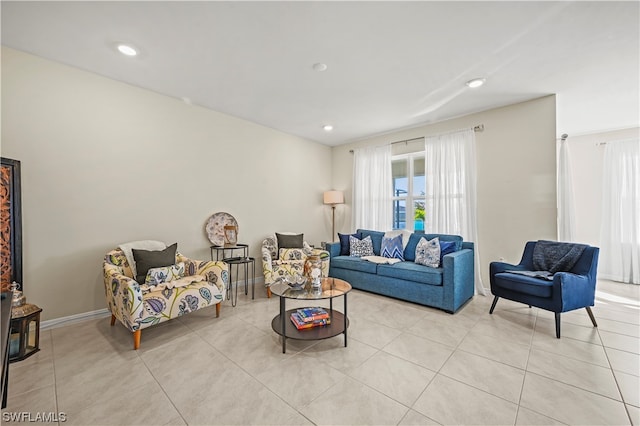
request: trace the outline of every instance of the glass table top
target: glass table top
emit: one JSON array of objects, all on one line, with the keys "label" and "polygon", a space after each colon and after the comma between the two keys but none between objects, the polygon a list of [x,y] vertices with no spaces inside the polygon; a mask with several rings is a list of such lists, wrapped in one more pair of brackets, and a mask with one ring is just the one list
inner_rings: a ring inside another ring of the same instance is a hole
[{"label": "glass table top", "polygon": [[351,285],[346,281],[336,278],[322,278],[321,284],[321,288],[313,288],[309,280],[299,287],[293,287],[284,282],[280,281],[271,285],[270,289],[272,293],[278,296],[291,299],[310,300],[315,300],[331,298],[344,295],[352,289]]}]

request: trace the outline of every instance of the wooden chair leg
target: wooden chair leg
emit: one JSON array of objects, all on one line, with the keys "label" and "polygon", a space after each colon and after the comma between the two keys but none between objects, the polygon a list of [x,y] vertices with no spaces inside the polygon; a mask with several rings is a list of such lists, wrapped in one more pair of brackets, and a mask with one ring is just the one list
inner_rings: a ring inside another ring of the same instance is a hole
[{"label": "wooden chair leg", "polygon": [[113,326],[114,326],[116,319],[115,315],[112,314],[111,317],[110,325]]},{"label": "wooden chair leg", "polygon": [[586,307],[587,312],[594,327],[597,327],[597,324],[594,316],[592,312],[591,307]]},{"label": "wooden chair leg", "polygon": [[555,313],[555,320],[556,336],[559,340],[560,336],[560,330],[561,314],[559,313]]},{"label": "wooden chair leg", "polygon": [[134,350],[138,350],[140,345],[141,335],[141,329],[139,329],[133,332]]},{"label": "wooden chair leg", "polygon": [[216,318],[220,316],[221,307],[221,303],[217,303],[215,306],[216,312]]},{"label": "wooden chair leg", "polygon": [[490,309],[490,314],[492,314],[499,298],[498,296],[495,296]]},{"label": "wooden chair leg", "polygon": [[270,287],[266,287],[267,293],[267,297],[270,298],[271,298],[272,293],[271,292]]}]

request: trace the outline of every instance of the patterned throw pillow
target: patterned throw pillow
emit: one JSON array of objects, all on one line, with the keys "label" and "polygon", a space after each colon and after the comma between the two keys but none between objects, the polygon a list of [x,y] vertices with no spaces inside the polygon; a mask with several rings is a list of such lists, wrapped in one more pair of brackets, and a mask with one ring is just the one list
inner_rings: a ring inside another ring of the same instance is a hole
[{"label": "patterned throw pillow", "polygon": [[279,260],[287,261],[294,260],[306,260],[307,256],[303,249],[297,248],[279,248]]},{"label": "patterned throw pillow", "polygon": [[383,237],[381,247],[381,256],[388,258],[396,258],[404,261],[403,250],[404,252],[403,243],[403,236],[404,235],[400,234],[394,237]]},{"label": "patterned throw pillow", "polygon": [[350,245],[350,256],[355,257],[371,256],[374,255],[373,248],[372,239],[368,236],[361,240],[355,237],[351,236],[349,237]]},{"label": "patterned throw pillow", "polygon": [[154,286],[166,282],[168,282],[182,278],[185,276],[185,262],[181,262],[174,265],[164,267],[154,268],[149,269],[146,276],[145,283],[150,286]]},{"label": "patterned throw pillow", "polygon": [[440,246],[438,237],[432,239],[432,240],[427,241],[423,236],[419,241],[416,248],[415,259],[415,263],[416,263],[435,268],[439,267],[440,261]]}]

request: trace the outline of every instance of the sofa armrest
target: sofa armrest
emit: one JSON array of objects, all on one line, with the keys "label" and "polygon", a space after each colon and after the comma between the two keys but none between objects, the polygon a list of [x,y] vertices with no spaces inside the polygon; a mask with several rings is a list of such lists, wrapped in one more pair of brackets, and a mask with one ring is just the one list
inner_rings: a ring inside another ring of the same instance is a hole
[{"label": "sofa armrest", "polygon": [[177,262],[185,262],[185,275],[189,276],[194,275],[200,275],[205,277],[208,282],[216,286],[224,297],[229,284],[229,268],[228,264],[222,261],[206,261],[194,260],[179,254],[177,256]]},{"label": "sofa armrest", "polygon": [[110,311],[119,320],[133,332],[140,328],[140,324],[136,320],[142,317],[144,307],[143,302],[142,292],[138,283],[133,279],[124,275],[121,268],[115,265],[103,263],[105,292]]},{"label": "sofa armrest", "polygon": [[443,276],[444,298],[444,304],[450,311],[455,312],[462,304],[465,301],[474,295],[475,281],[474,251],[469,249],[463,249],[443,256]]},{"label": "sofa armrest", "polygon": [[326,244],[326,249],[329,253],[331,258],[332,257],[340,256],[341,246],[340,242],[332,242]]}]

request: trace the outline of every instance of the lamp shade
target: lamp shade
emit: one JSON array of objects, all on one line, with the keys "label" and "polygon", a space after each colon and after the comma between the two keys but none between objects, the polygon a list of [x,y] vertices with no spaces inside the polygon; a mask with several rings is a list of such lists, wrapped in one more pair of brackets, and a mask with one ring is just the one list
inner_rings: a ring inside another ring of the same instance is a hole
[{"label": "lamp shade", "polygon": [[337,191],[331,190],[333,191],[325,191],[323,195],[323,203],[326,204],[332,204],[330,205],[340,204],[344,203],[344,195],[342,191]]}]

